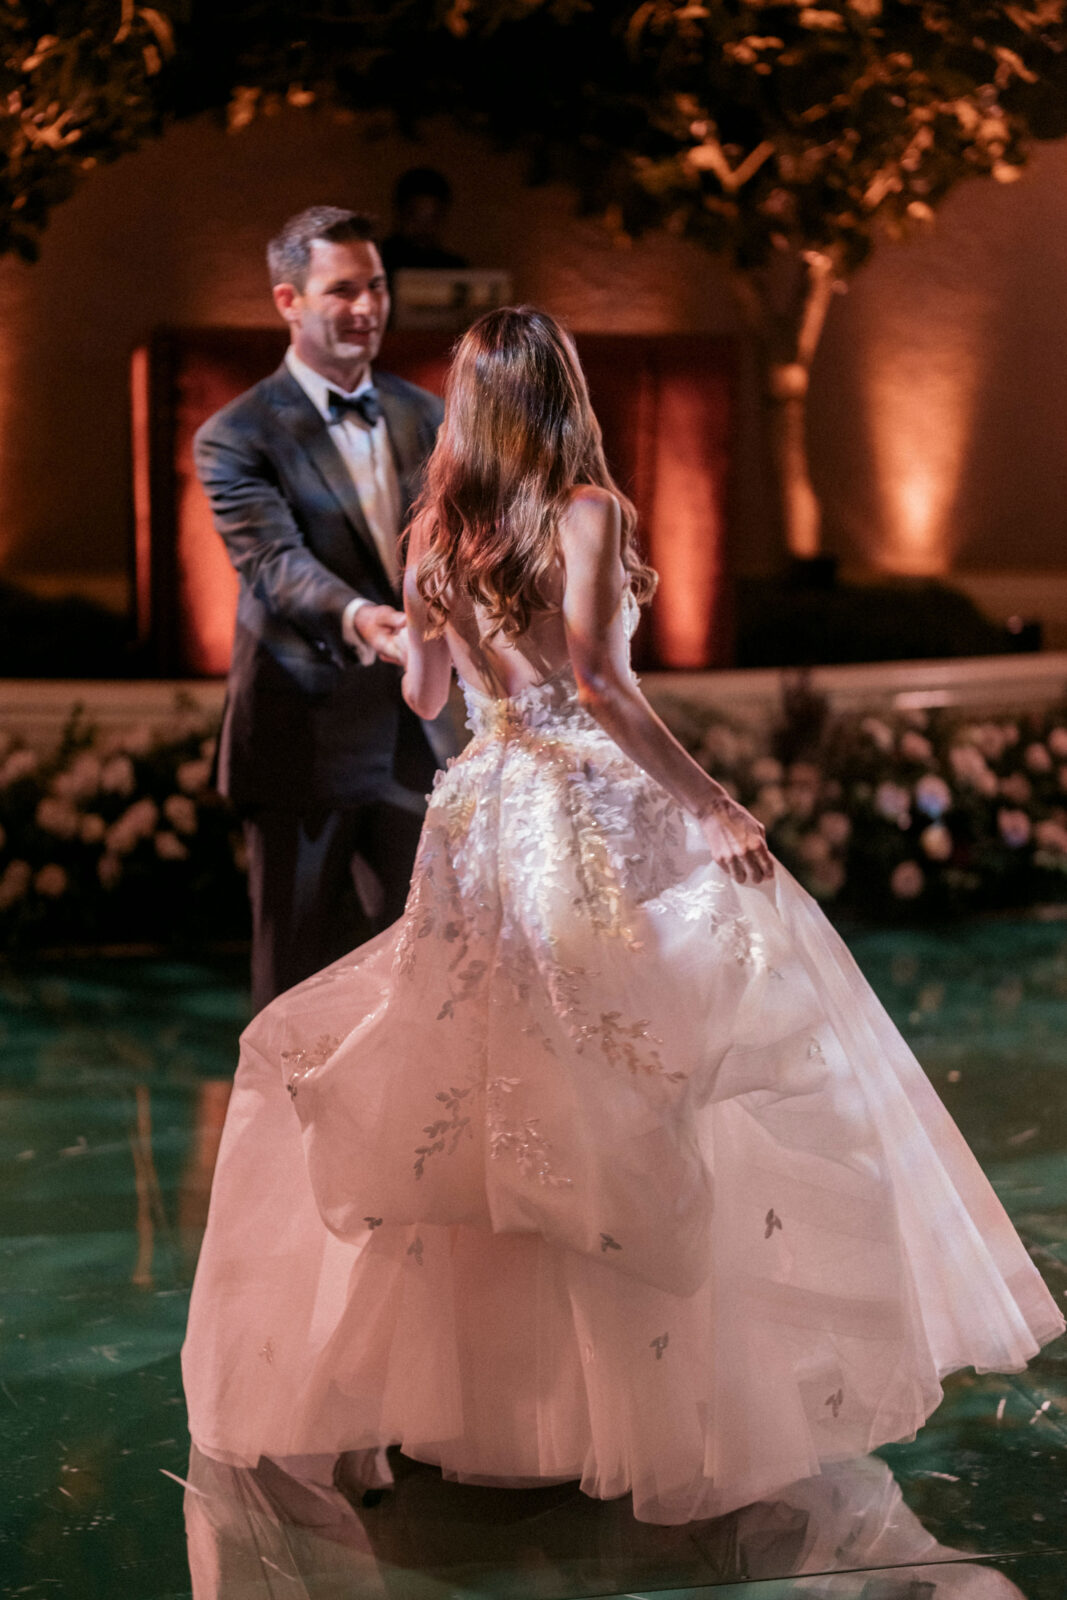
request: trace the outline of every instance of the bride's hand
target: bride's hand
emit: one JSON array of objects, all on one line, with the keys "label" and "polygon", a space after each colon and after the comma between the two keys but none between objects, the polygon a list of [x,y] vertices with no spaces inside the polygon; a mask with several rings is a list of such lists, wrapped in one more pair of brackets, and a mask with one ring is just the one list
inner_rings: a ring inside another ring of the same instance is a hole
[{"label": "bride's hand", "polygon": [[739,883],[758,883],[770,878],[774,870],[774,862],[766,843],[765,829],[742,805],[724,793],[699,819],[700,828],[717,863]]}]

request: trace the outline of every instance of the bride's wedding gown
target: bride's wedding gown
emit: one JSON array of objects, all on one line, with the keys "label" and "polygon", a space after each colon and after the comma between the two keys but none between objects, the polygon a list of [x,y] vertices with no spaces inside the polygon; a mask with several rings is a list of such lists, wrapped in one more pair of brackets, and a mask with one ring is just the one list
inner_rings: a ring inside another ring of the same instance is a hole
[{"label": "bride's wedding gown", "polygon": [[957,1367],[1017,1371],[1065,1323],[958,1130],[826,919],[783,868],[763,887],[740,887],[715,863],[696,823],[621,751],[580,704],[569,668],[507,700],[465,690],[474,739],[436,782],[405,915],[383,935],[271,1003],[247,1028],[219,1159],[183,1358],[192,1436],[200,1451],[232,1465],[393,1445],[465,1482],[578,1479],[592,1496],[632,1494],[637,1517],[666,1523],[717,1515],[917,1429],[940,1399],[940,1377]]}]

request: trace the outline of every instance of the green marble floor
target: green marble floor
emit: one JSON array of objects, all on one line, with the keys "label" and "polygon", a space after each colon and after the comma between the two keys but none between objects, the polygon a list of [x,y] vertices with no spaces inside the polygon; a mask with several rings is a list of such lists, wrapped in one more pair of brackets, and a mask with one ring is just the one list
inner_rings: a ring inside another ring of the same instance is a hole
[{"label": "green marble floor", "polygon": [[[720,1521],[664,1530],[633,1523],[626,1502],[593,1504],[568,1485],[519,1493],[450,1486],[429,1468],[399,1461],[396,1491],[359,1515],[310,1473],[301,1483],[275,1470],[238,1474],[189,1458],[177,1355],[239,1028],[246,1014],[242,964],[93,959],[31,974],[0,973],[0,1594],[52,1600],[171,1600],[193,1594],[183,1518],[184,1482],[197,1599],[277,1596],[575,1600],[579,1596],[715,1595],[716,1600],[1009,1600],[1066,1600],[1067,1572],[1067,1340],[1049,1348],[1025,1375],[952,1378],[943,1406],[917,1440]],[[1015,920],[936,930],[854,933],[853,950],[926,1065],[1061,1302],[1067,1304],[1067,923]]]}]

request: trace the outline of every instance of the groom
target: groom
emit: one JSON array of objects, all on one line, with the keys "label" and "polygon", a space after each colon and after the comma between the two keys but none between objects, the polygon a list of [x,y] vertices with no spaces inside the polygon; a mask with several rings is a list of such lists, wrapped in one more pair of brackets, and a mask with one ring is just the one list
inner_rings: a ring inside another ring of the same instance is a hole
[{"label": "groom", "polygon": [[252,981],[255,1009],[394,920],[403,908],[435,759],[425,729],[401,701],[400,678],[406,652],[397,545],[443,413],[438,398],[392,375],[371,372],[390,310],[385,275],[368,217],[319,205],[292,217],[267,247],[274,302],[290,330],[290,347],[280,368],[208,420],[195,436],[195,464],[240,583],[236,629],[219,749],[219,786],[242,816],[248,852],[253,924]]}]

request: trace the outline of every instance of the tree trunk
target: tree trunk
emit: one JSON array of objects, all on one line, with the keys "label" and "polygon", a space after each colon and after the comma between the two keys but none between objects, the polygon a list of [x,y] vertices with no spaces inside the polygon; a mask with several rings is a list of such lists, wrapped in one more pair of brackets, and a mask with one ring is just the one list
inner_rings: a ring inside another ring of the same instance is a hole
[{"label": "tree trunk", "polygon": [[774,480],[775,500],[784,548],[794,560],[810,560],[821,553],[821,508],[809,473],[806,425],[810,373],[836,284],[836,262],[831,255],[811,252],[777,258],[770,267],[737,276],[734,290],[746,321],[756,338],[761,368],[761,382],[768,423],[768,456]]}]

